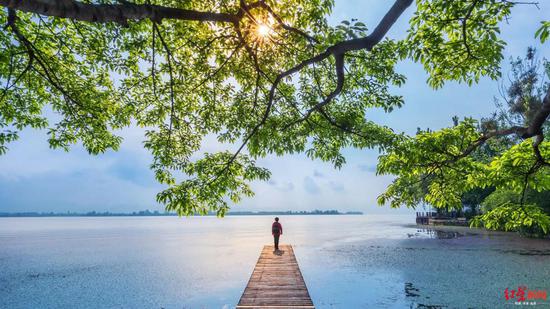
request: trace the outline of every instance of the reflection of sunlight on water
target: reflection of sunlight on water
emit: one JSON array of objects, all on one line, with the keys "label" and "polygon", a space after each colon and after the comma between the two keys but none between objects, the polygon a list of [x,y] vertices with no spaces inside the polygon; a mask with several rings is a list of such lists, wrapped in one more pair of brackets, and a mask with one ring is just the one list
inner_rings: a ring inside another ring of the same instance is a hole
[{"label": "reflection of sunlight on water", "polygon": [[[0,219],[0,282],[8,282],[8,286],[0,289],[0,307],[70,307],[76,303],[96,307],[172,307],[211,308],[232,307],[238,300],[251,274],[263,244],[271,244],[271,216],[245,216],[219,219],[213,217],[199,218],[152,217],[146,218],[50,218]],[[314,302],[318,308],[332,308],[385,307],[392,308],[454,305],[450,307],[500,307],[501,289],[521,283],[545,285],[550,272],[550,246],[548,242],[519,238],[514,235],[465,228],[443,227],[427,228],[414,226],[414,216],[280,216],[284,232],[280,242],[293,244],[298,261]],[[457,295],[455,287],[460,287],[462,295]]]}]

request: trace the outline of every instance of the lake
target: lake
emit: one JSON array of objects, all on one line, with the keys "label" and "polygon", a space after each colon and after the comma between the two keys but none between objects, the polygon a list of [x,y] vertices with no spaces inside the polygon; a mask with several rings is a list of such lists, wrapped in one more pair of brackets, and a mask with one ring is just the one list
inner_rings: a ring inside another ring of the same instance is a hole
[{"label": "lake", "polygon": [[[0,308],[233,308],[243,292],[263,246],[272,242],[270,231],[272,216],[230,216],[222,219],[211,217],[63,217],[41,218],[0,218]],[[280,216],[284,231],[281,242],[292,244],[311,296],[317,308],[495,308],[513,304],[513,300],[506,301],[504,294],[506,288],[512,290],[524,285],[530,289],[550,291],[550,241],[526,239],[513,234],[457,227],[434,230],[417,227],[412,216],[371,215],[337,216],[311,216]],[[538,300],[537,305],[548,306],[550,302]]]}]

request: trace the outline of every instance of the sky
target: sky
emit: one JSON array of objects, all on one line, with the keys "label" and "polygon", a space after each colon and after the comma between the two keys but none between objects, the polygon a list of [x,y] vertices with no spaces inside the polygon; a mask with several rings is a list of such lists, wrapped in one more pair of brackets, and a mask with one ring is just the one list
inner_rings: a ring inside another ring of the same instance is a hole
[{"label": "sky", "polygon": [[[46,131],[28,129],[23,131],[18,141],[10,144],[8,153],[0,157],[0,212],[62,212],[71,211],[76,212],[95,211],[128,212],[147,209],[163,211],[165,206],[156,203],[155,196],[163,188],[155,180],[149,168],[151,157],[142,146],[143,130],[136,128],[129,128],[121,132],[124,141],[118,153],[112,151],[96,156],[91,156],[78,144],[69,152],[48,149]],[[259,165],[269,168],[273,175],[268,182],[253,182],[252,187],[256,194],[254,198],[246,198],[237,205],[233,205],[232,210],[292,210],[337,209],[343,211],[362,211],[366,214],[380,213],[391,214],[411,213],[411,209],[392,209],[387,206],[377,206],[376,198],[392,180],[392,176],[379,176],[375,174],[378,152],[374,150],[345,149],[347,163],[338,171],[329,162],[313,161],[302,155],[269,156],[258,160]],[[405,101],[405,106],[388,114],[378,110],[367,111],[367,117],[379,123],[387,125],[397,131],[415,134],[417,127],[436,129],[451,125],[451,116],[480,118],[488,115],[495,110],[494,100],[501,82],[485,79],[470,87],[464,84],[448,83],[441,89],[433,90],[426,85],[426,75],[420,65],[407,61],[398,64],[397,71],[408,77],[404,87],[394,89],[395,93],[402,95]],[[542,20],[549,20],[550,0],[541,0],[538,9],[532,5],[521,5],[514,7],[511,19],[502,25],[502,35],[507,43],[503,65],[503,77],[509,70],[509,58],[524,55],[528,46],[536,47],[541,57],[550,58],[550,44],[541,45],[534,35]],[[330,18],[332,25],[353,18],[362,21],[372,30],[394,1],[364,0],[337,0]],[[411,6],[386,35],[391,38],[400,39],[405,37],[409,19],[414,11]],[[216,142],[207,140],[205,150],[219,148]]]}]

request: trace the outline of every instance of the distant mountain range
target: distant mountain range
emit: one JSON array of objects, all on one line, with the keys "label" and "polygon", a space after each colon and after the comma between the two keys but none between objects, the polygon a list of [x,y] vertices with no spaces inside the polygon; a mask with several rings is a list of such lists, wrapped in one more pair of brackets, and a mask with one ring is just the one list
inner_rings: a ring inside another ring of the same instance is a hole
[{"label": "distant mountain range", "polygon": [[[0,217],[96,217],[119,216],[177,216],[177,213],[144,210],[136,212],[126,213],[98,212],[94,211],[82,213],[74,212],[16,212],[12,213],[6,212],[0,212]],[[337,210],[324,210],[302,211],[288,211],[237,211],[229,212],[225,215],[228,216],[267,215],[341,215],[362,215],[363,213],[359,211],[355,211],[341,212]],[[210,213],[206,216],[215,216],[215,213]]]}]

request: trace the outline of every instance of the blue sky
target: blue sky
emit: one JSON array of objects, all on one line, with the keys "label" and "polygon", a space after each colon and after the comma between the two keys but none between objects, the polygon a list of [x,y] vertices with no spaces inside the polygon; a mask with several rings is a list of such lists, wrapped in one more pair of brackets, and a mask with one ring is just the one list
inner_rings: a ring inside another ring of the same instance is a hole
[{"label": "blue sky", "polygon": [[[0,158],[0,212],[31,211],[88,211],[92,210],[120,212],[148,209],[163,210],[163,206],[155,203],[155,195],[161,188],[148,168],[151,161],[150,155],[142,148],[143,133],[141,129],[130,128],[121,132],[125,140],[120,150],[97,156],[89,156],[81,146],[74,146],[71,152],[49,149],[45,131],[24,130],[19,141],[10,144],[8,153]],[[403,213],[411,210],[376,206],[376,198],[392,180],[390,176],[375,176],[375,168],[378,155],[377,151],[345,149],[347,164],[340,170],[335,170],[330,164],[308,159],[303,155],[296,155],[279,157],[271,156],[258,160],[261,165],[270,169],[272,173],[271,181],[254,183],[253,188],[257,195],[234,206],[232,210],[302,210],[323,209],[360,210],[366,213]],[[417,127],[436,129],[450,125],[452,115],[480,117],[488,115],[494,110],[493,96],[498,95],[499,81],[484,79],[471,87],[451,82],[436,91],[425,85],[426,75],[419,64],[404,62],[398,65],[398,70],[407,76],[406,86],[394,90],[405,97],[405,107],[388,114],[374,109],[366,114],[373,120],[391,126],[396,130],[413,134]],[[521,5],[514,8],[512,17],[507,24],[502,24],[502,35],[508,43],[506,48],[503,73],[507,73],[509,56],[523,56],[528,45],[537,47],[540,56],[550,58],[550,50],[548,42],[543,48],[533,36],[541,20],[549,19],[550,1],[541,1],[539,9],[531,5]],[[372,29],[391,5],[392,1],[366,0],[337,0],[331,19],[334,24],[346,19],[357,18]],[[399,39],[404,37],[413,8],[409,9],[389,32],[388,37]],[[207,142],[204,148],[213,150],[219,147],[215,142]]]}]

